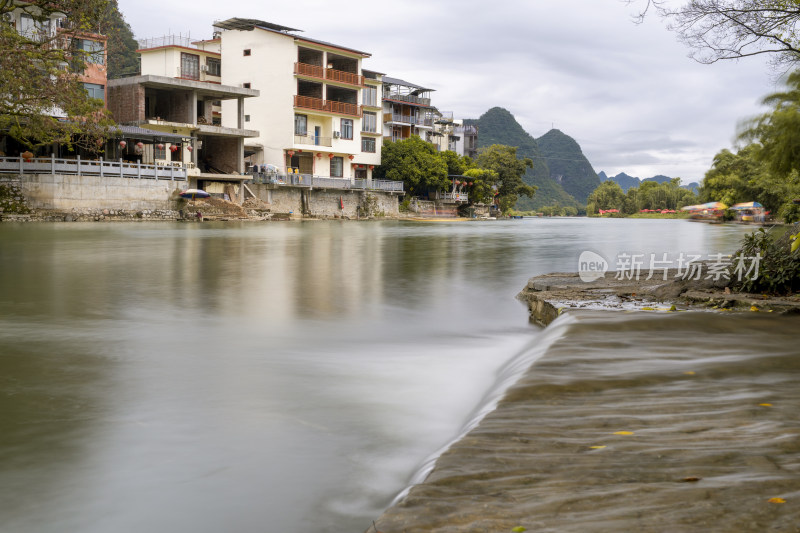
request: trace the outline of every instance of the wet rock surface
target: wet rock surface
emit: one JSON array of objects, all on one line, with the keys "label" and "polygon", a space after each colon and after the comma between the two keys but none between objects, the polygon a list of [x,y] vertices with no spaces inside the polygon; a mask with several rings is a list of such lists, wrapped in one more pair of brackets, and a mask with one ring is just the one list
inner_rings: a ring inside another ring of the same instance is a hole
[{"label": "wet rock surface", "polygon": [[[383,514],[367,531],[384,533],[533,531],[540,532],[725,532],[800,531],[800,424],[795,413],[800,409],[800,362],[796,347],[800,325],[798,299],[729,294],[722,284],[708,281],[599,279],[586,284],[575,274],[553,274],[532,278],[519,297],[528,302],[534,322],[552,324],[546,331],[557,338],[483,420],[439,457],[429,476]],[[748,310],[739,314],[719,309]]]},{"label": "wet rock surface", "polygon": [[619,278],[610,273],[594,281],[584,282],[577,273],[552,273],[531,278],[518,297],[528,305],[532,321],[544,326],[553,321],[560,314],[569,309],[587,309],[665,311],[692,310],[736,310],[752,312],[800,313],[800,296],[781,297],[755,294],[734,293],[726,288],[727,279],[680,279],[676,270],[669,270],[666,276],[658,275],[646,280],[646,275],[636,279]]}]

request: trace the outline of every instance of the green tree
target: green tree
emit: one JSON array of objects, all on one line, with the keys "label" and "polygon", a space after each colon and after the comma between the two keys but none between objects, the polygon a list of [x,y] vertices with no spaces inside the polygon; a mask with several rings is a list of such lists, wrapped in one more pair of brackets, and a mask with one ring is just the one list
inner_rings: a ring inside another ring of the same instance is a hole
[{"label": "green tree", "polygon": [[463,175],[469,178],[472,185],[468,188],[469,202],[471,204],[483,203],[484,204],[491,203],[493,199],[495,191],[494,185],[498,182],[499,177],[496,171],[487,169],[472,168],[465,171]]},{"label": "green tree", "polygon": [[464,156],[459,156],[455,151],[447,151],[439,152],[439,154],[447,166],[449,176],[450,175],[463,175],[468,169],[476,167],[471,158]]},{"label": "green tree", "polygon": [[800,58],[800,37],[794,28],[800,21],[800,2],[796,0],[691,0],[676,8],[671,0],[630,0],[630,3],[645,3],[639,15],[641,20],[651,9],[669,21],[669,28],[677,33],[679,39],[692,49],[691,57],[702,63],[713,63],[717,61],[766,54],[770,54],[775,66],[797,63]]},{"label": "green tree", "polygon": [[100,20],[100,30],[107,38],[107,53],[108,57],[107,66],[107,75],[109,79],[114,79],[138,74],[140,69],[139,62],[139,57],[136,52],[138,46],[131,29],[119,9],[118,0],[108,0],[106,8]]},{"label": "green tree", "polygon": [[398,181],[402,181],[407,192],[412,195],[426,194],[429,190],[446,190],[451,184],[448,178],[448,166],[432,144],[424,141],[417,135],[397,142],[385,141],[382,150],[381,165],[375,169],[375,178]]},{"label": "green tree", "polygon": [[626,199],[626,195],[618,184],[612,181],[607,181],[600,184],[589,196],[587,202],[587,214],[592,215],[597,214],[600,210],[617,209],[621,211],[624,205]]},{"label": "green tree", "polygon": [[516,203],[521,194],[532,198],[536,190],[535,186],[528,185],[522,180],[527,168],[533,168],[533,162],[530,158],[518,159],[516,155],[517,147],[494,144],[479,151],[476,161],[478,168],[495,171],[498,177],[496,183],[499,207],[503,213],[509,211]]},{"label": "green tree", "polygon": [[794,170],[800,170],[800,70],[790,73],[786,81],[786,90],[770,94],[762,100],[763,105],[773,106],[772,110],[744,123],[740,129],[739,137],[743,140],[760,144],[761,148],[756,155],[758,159],[766,163],[770,171],[778,175],[787,175]]},{"label": "green tree", "polygon": [[707,172],[700,188],[699,194],[701,202],[719,201],[729,206],[741,202],[755,200],[751,184],[761,179],[765,172],[764,165],[757,160],[755,153],[760,149],[755,145],[750,145],[735,154],[726,149],[719,152],[714,158],[711,169]]},{"label": "green tree", "polygon": [[[21,32],[7,22],[0,22],[0,92],[4,97],[0,99],[0,130],[30,149],[53,143],[62,143],[68,147],[81,146],[94,150],[108,134],[108,127],[113,123],[101,100],[90,99],[78,76],[85,68],[86,54],[75,45],[75,40],[85,34],[98,31],[100,15],[105,11],[107,0],[28,0],[24,1],[0,0],[0,18],[18,10],[31,17],[36,29],[30,32]],[[55,14],[63,14],[67,23],[57,30],[51,27],[50,17]]]},{"label": "green tree", "polygon": [[769,211],[791,220],[793,211],[792,200],[800,195],[800,172],[794,170],[784,176],[779,176],[769,170],[768,165],[763,161],[762,148],[755,143],[745,147],[735,154],[727,150],[723,150],[715,156],[712,168],[707,172],[700,189],[700,201],[719,201],[729,205],[736,203],[751,201],[758,201]]}]

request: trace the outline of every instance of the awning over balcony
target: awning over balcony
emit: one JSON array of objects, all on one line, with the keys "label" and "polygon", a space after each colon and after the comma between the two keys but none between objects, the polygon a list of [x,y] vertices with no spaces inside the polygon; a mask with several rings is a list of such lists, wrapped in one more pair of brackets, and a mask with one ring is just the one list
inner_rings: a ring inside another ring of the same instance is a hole
[{"label": "awning over balcony", "polygon": [[416,92],[435,91],[435,89],[426,88],[400,79],[384,76],[382,82],[383,80],[384,85],[397,85],[407,87],[413,89],[410,94],[414,94]]}]

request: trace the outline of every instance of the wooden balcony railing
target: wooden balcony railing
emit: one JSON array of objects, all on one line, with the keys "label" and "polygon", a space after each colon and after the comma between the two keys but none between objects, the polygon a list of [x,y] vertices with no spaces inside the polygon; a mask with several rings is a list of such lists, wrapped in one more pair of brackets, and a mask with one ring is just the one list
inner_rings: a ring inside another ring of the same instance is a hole
[{"label": "wooden balcony railing", "polygon": [[364,86],[364,77],[353,73],[331,69],[326,69],[326,79],[337,82],[360,86]]},{"label": "wooden balcony railing", "polygon": [[347,115],[357,117],[361,117],[361,106],[354,104],[329,100],[324,100],[317,98],[298,95],[294,96],[294,106],[301,108],[322,111],[330,113]]},{"label": "wooden balcony railing", "polygon": [[295,65],[295,74],[319,78],[324,80],[324,71],[323,67],[319,66],[296,62]]},{"label": "wooden balcony railing", "polygon": [[294,106],[309,109],[323,111],[325,110],[325,103],[323,99],[299,95],[295,95],[294,100]]},{"label": "wooden balcony railing", "polygon": [[361,115],[361,106],[354,104],[329,100],[325,102],[326,110],[332,113],[350,115],[360,117]]},{"label": "wooden balcony railing", "polygon": [[330,80],[330,81],[358,86],[364,86],[364,76],[348,72],[323,67],[319,66],[296,62],[294,71],[296,75],[300,75]]}]

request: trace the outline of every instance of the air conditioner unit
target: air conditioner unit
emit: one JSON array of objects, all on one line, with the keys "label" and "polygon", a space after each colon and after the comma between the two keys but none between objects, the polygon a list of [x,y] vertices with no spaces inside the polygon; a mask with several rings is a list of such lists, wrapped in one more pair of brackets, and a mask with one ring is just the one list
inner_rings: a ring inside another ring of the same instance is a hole
[{"label": "air conditioner unit", "polygon": [[340,138],[340,132],[333,132],[333,138],[337,138],[336,139]]},{"label": "air conditioner unit", "polygon": [[201,65],[200,67],[200,71],[205,73],[209,70],[207,65]]}]

